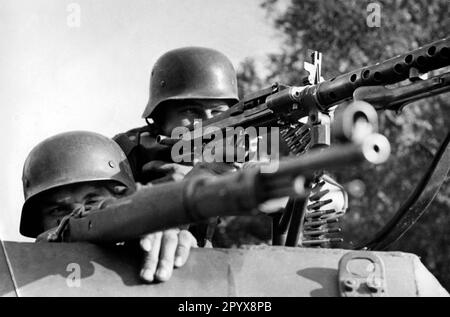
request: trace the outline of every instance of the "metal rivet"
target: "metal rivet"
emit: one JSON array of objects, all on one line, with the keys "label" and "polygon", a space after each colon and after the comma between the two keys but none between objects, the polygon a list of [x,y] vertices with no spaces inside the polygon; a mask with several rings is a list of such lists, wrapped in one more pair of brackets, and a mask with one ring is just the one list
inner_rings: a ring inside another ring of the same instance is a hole
[{"label": "metal rivet", "polygon": [[160,83],[161,87],[165,87],[166,85],[166,83],[163,79]]},{"label": "metal rivet", "polygon": [[114,168],[115,166],[115,165],[113,161],[109,161],[108,163],[111,168]]}]

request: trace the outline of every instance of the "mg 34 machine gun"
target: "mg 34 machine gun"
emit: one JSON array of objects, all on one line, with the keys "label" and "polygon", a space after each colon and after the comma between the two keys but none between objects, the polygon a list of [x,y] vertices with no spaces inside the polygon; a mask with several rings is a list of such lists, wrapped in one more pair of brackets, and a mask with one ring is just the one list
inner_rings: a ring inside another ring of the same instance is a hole
[{"label": "mg 34 machine gun", "polygon": [[[348,139],[361,137],[364,133],[353,133],[354,128],[361,130],[360,122],[371,132],[378,132],[377,116],[374,110],[381,111],[389,110],[398,112],[411,102],[450,91],[450,73],[446,72],[423,80],[420,76],[442,68],[444,72],[450,61],[449,39],[442,39],[407,53],[374,65],[361,68],[325,81],[321,78],[321,53],[311,52],[312,64],[305,63],[305,67],[310,73],[307,85],[298,87],[275,84],[268,88],[249,95],[224,113],[191,128],[191,132],[182,134],[181,140],[194,144],[194,151],[208,143],[211,137],[211,131],[220,130],[225,136],[227,129],[235,127],[279,127],[281,136],[292,155],[300,156],[312,149],[329,147],[332,134],[344,136]],[[366,248],[374,250],[383,250],[399,239],[417,220],[424,212],[438,192],[447,175],[450,163],[448,146],[449,132],[445,131],[442,143],[428,169],[414,191],[399,209],[389,223],[371,240],[355,245],[357,249]],[[274,244],[293,246],[299,245],[325,247],[339,247],[342,240],[335,234],[342,230],[335,225],[341,215],[332,212],[325,214],[309,212],[302,200],[291,200],[282,215],[275,217],[273,226]],[[172,147],[171,158],[178,162],[191,157],[193,153],[181,153]],[[181,144],[180,140],[159,135],[158,142],[165,145]],[[388,89],[389,85],[408,81],[407,84]],[[307,117],[307,123],[303,124],[298,120]],[[332,116],[336,108],[336,117]]]}]

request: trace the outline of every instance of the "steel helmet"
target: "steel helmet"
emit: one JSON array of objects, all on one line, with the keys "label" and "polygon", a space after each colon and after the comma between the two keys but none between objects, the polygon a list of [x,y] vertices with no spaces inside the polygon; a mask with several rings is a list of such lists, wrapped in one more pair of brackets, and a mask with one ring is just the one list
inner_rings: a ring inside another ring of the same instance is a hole
[{"label": "steel helmet", "polygon": [[200,47],[186,47],[169,51],[161,56],[155,64],[151,72],[149,101],[143,114],[143,118],[149,117],[156,108],[163,102],[169,100],[194,99],[218,99],[229,100],[234,102],[238,101],[237,77],[231,61],[223,54],[213,49]]},{"label": "steel helmet", "polygon": [[58,134],[43,141],[32,149],[24,164],[22,180],[25,200],[22,210],[20,226],[20,233],[25,236],[34,237],[41,233],[39,214],[33,208],[33,199],[39,194],[50,189],[65,185],[89,181],[112,180],[119,182],[130,189],[135,190],[135,184],[129,164],[125,155],[119,146],[112,140],[100,134],[84,131],[75,131]]}]

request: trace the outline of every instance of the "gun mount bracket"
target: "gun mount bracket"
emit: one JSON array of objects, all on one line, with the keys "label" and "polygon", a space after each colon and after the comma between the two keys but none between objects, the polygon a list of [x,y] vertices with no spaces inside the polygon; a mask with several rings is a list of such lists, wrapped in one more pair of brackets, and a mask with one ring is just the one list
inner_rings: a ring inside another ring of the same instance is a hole
[{"label": "gun mount bracket", "polygon": [[383,297],[387,296],[387,291],[384,264],[380,257],[371,252],[363,251],[352,251],[345,254],[339,261],[338,275],[339,291],[341,297]]}]

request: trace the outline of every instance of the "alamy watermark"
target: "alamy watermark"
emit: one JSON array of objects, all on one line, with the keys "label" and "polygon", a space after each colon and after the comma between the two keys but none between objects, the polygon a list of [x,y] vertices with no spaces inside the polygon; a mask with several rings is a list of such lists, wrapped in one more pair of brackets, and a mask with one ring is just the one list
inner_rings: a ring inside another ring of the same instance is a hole
[{"label": "alamy watermark", "polygon": [[174,163],[191,163],[204,162],[208,163],[217,162],[239,163],[252,162],[266,162],[266,164],[260,164],[261,172],[266,173],[271,173],[277,171],[279,166],[280,148],[279,142],[280,138],[279,127],[258,127],[260,128],[250,127],[245,128],[239,127],[234,128],[228,127],[223,131],[217,127],[208,126],[203,129],[201,120],[195,125],[195,129],[191,131],[186,127],[178,127],[172,130],[171,140],[180,140],[172,145],[171,156]]},{"label": "alamy watermark", "polygon": [[70,272],[68,276],[66,278],[66,284],[69,288],[80,287],[81,287],[81,269],[79,264],[75,263],[69,263],[66,268],[66,272]]},{"label": "alamy watermark", "polygon": [[371,28],[376,27],[381,27],[381,5],[378,3],[374,2],[367,4],[367,9],[366,9],[368,13],[366,20],[366,22],[367,26]]},{"label": "alamy watermark", "polygon": [[66,20],[67,26],[70,28],[79,28],[81,25],[81,6],[77,3],[71,3],[67,5],[66,10],[68,13]]}]

